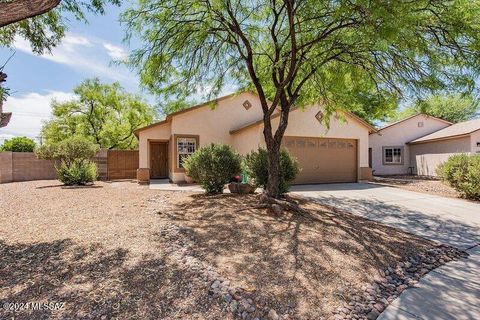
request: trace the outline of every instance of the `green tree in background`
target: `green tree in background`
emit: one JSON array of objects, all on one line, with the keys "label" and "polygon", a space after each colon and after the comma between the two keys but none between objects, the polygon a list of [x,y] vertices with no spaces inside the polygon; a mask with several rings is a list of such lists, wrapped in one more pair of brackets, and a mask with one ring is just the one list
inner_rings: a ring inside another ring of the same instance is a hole
[{"label": "green tree in background", "polygon": [[[480,1],[450,0],[387,1],[357,0],[341,1],[319,0],[263,0],[255,1],[233,0],[139,0],[135,6],[127,10],[123,17],[129,36],[138,36],[143,45],[131,55],[130,62],[139,69],[142,83],[155,94],[179,97],[195,94],[199,85],[211,89],[211,95],[217,95],[228,82],[257,92],[263,112],[264,136],[269,158],[267,194],[272,197],[279,197],[280,147],[288,122],[290,109],[295,106],[303,107],[318,102],[325,106],[327,116],[347,109],[368,118],[371,113],[380,118],[395,108],[399,99],[406,93],[421,96],[432,91],[452,89],[466,90],[473,88],[480,63]],[[275,111],[280,113],[279,126],[274,128],[270,117]]]},{"label": "green tree in background", "polygon": [[419,100],[396,114],[392,119],[394,121],[400,120],[419,113],[423,113],[455,123],[464,121],[474,118],[479,112],[479,100],[472,95],[452,94],[447,95],[433,95],[423,100]]},{"label": "green tree in background", "polygon": [[97,78],[86,80],[73,90],[78,97],[70,101],[60,103],[55,101],[52,104],[53,119],[45,123],[42,130],[42,135],[48,143],[55,143],[66,139],[72,136],[81,136],[85,137],[102,148],[113,149],[136,149],[138,142],[133,133],[136,129],[152,123],[155,115],[155,110],[138,96],[126,93],[119,83],[103,84]]},{"label": "green tree in background", "polygon": [[13,138],[6,140],[2,146],[0,146],[0,151],[25,152],[33,152],[35,148],[36,144],[32,139],[25,137],[13,137]]}]

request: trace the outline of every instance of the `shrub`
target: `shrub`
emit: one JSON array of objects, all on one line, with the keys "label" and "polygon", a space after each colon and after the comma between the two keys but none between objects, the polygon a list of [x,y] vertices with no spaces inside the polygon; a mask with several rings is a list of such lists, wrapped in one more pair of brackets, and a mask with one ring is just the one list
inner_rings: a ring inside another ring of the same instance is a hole
[{"label": "shrub", "polygon": [[184,167],[186,171],[186,174],[201,184],[208,194],[217,194],[223,192],[224,185],[230,181],[232,177],[239,174],[241,171],[241,157],[228,146],[220,144],[213,144],[201,148],[184,160]]},{"label": "shrub", "polygon": [[15,137],[10,139],[9,139],[4,142],[3,146],[0,147],[0,151],[25,152],[33,152],[35,148],[35,144],[34,140],[31,139],[26,137]]},{"label": "shrub", "polygon": [[35,150],[37,157],[44,159],[57,160],[56,168],[58,179],[66,185],[83,185],[95,181],[97,177],[97,171],[96,164],[90,160],[95,156],[99,149],[97,145],[82,137],[71,137],[60,142],[41,146]]},{"label": "shrub", "polygon": [[437,175],[445,182],[446,182],[459,192],[466,198],[473,199],[480,199],[480,155],[470,156],[466,154],[461,154],[452,156],[437,168]]},{"label": "shrub", "polygon": [[95,163],[91,161],[87,160],[82,160],[78,161],[74,161],[68,166],[64,163],[62,163],[56,168],[58,177],[59,180],[66,185],[84,185],[96,181],[97,177],[97,168]]},{"label": "shrub", "polygon": [[[244,161],[244,167],[248,175],[254,180],[256,185],[265,189],[268,182],[268,152],[265,148],[260,148],[256,151],[254,151],[247,155]],[[280,178],[279,191],[281,195],[289,191],[290,185],[299,172],[298,161],[289,154],[287,150],[282,149],[280,155]]]}]

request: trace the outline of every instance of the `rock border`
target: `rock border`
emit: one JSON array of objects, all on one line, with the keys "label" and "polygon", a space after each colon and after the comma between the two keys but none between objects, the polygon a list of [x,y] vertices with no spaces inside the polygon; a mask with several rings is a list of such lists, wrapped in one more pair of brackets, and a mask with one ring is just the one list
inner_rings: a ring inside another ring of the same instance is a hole
[{"label": "rock border", "polygon": [[379,275],[374,279],[374,283],[364,286],[359,290],[346,285],[343,289],[343,293],[347,296],[349,301],[346,301],[343,306],[338,307],[334,314],[330,319],[340,320],[353,319],[365,319],[372,320],[377,319],[384,310],[390,304],[406,289],[416,286],[420,278],[424,276],[432,270],[445,264],[469,256],[466,252],[456,248],[444,245],[438,245],[437,247],[429,249],[425,252],[411,257],[404,261],[379,271]]}]

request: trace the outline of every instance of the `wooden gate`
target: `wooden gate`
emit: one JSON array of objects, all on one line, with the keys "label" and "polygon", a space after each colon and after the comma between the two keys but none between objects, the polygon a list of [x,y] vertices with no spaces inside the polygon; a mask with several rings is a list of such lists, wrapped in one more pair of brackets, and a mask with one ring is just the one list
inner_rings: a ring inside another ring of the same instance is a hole
[{"label": "wooden gate", "polygon": [[139,150],[108,150],[108,180],[123,179],[136,179],[136,172],[139,167]]}]

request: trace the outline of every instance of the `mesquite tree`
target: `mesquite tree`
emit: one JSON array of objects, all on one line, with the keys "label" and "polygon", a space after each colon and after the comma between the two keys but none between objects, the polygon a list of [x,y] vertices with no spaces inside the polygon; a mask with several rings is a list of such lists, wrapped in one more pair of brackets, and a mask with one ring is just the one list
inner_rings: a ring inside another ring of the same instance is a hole
[{"label": "mesquite tree", "polygon": [[[472,88],[479,64],[479,36],[480,2],[475,0],[390,0],[194,0],[190,1],[178,0],[139,0],[137,6],[126,11],[122,18],[128,29],[127,36],[138,35],[143,41],[143,45],[131,55],[131,63],[139,68],[142,82],[155,93],[182,96],[193,93],[199,85],[212,88],[215,94],[227,82],[254,89],[258,94],[263,112],[264,136],[269,155],[269,173],[267,191],[269,196],[278,197],[280,144],[288,124],[289,112],[293,106],[303,106],[313,103],[321,103],[329,114],[338,109],[369,109],[383,110],[396,103],[405,93],[419,96],[427,92],[457,88],[464,90]],[[272,128],[271,115],[276,112],[281,113],[278,127]]]}]

